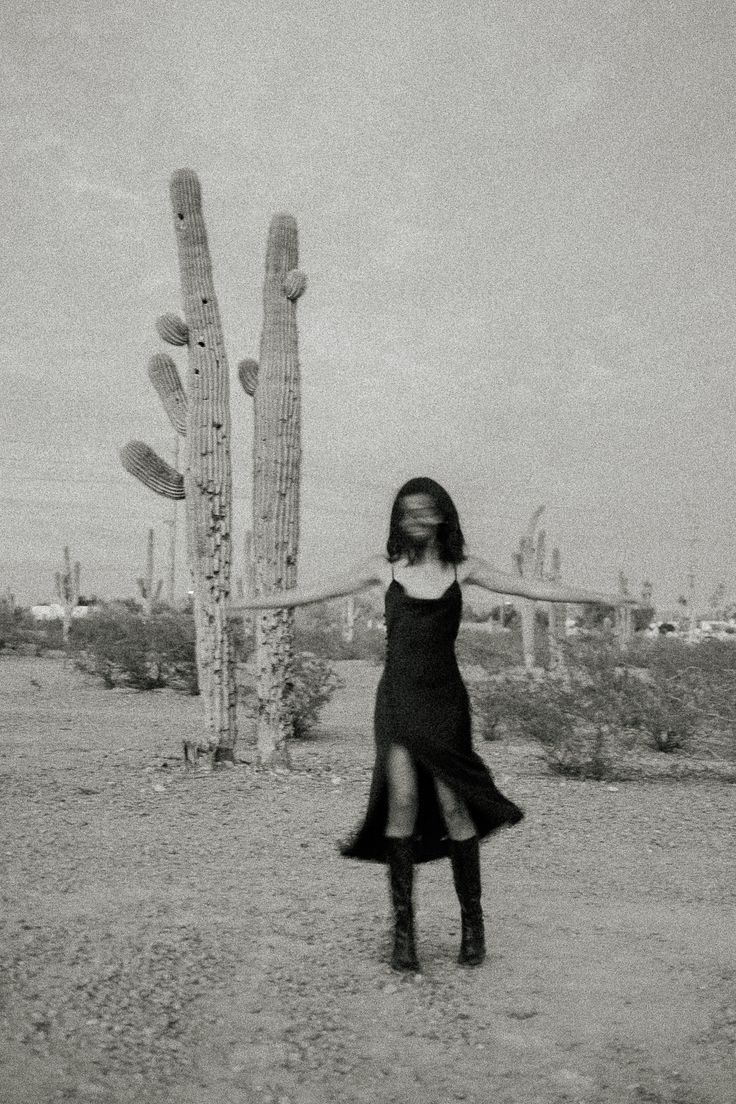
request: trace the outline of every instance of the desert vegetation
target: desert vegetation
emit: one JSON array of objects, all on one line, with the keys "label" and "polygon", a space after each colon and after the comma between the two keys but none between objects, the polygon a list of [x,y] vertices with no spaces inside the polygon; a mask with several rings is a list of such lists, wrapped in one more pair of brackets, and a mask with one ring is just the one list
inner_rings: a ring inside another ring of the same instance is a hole
[{"label": "desert vegetation", "polygon": [[[538,612],[535,622],[535,669],[526,666],[521,618],[507,616],[508,628],[502,629],[497,618],[480,625],[471,617],[460,626],[457,654],[471,690],[476,737],[488,741],[528,742],[538,747],[547,770],[561,776],[616,781],[656,775],[732,777],[736,771],[736,648],[731,641],[710,640],[693,647],[681,640],[637,634],[624,652],[611,629],[593,627],[581,637],[571,637],[553,652],[545,615]],[[94,604],[85,617],[72,620],[65,644],[61,621],[35,622],[26,610],[0,602],[0,654],[65,656],[105,688],[126,687],[145,692],[168,688],[186,695],[199,694],[195,623],[191,603],[177,608],[158,601],[150,614],[145,598]],[[321,711],[344,685],[340,672],[345,663],[362,662],[378,668],[383,659],[385,636],[375,601],[360,598],[354,605],[348,634],[344,603],[335,601],[295,611],[292,655],[284,689],[292,726],[290,741],[319,737]],[[256,645],[252,616],[234,611],[229,620],[244,743],[256,742],[258,670],[254,661]]]},{"label": "desert vegetation", "polygon": [[538,742],[551,772],[572,777],[615,780],[636,777],[658,769],[647,752],[673,756],[680,774],[698,774],[708,770],[719,770],[731,779],[736,765],[736,703],[732,695],[736,672],[736,650],[728,643],[713,641],[694,648],[680,641],[638,639],[623,653],[611,635],[601,634],[582,641],[566,643],[564,676],[532,675],[507,662],[503,667],[504,653],[497,646],[492,658],[496,671],[474,683],[473,698],[478,726],[484,739],[525,738]]}]

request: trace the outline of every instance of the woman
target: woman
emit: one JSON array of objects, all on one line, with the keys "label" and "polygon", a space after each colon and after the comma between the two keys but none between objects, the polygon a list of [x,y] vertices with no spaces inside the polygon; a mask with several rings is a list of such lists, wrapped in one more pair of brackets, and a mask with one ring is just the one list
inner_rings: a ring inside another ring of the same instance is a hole
[{"label": "woman", "polygon": [[469,699],[458,669],[454,648],[462,610],[461,584],[474,584],[496,593],[544,601],[621,603],[619,598],[503,573],[477,557],[466,557],[457,510],[447,492],[437,482],[422,476],[409,481],[398,491],[392,509],[386,555],[373,556],[348,574],[314,589],[297,588],[250,600],[245,604],[252,609],[293,607],[354,593],[380,583],[384,590],[387,638],[385,667],[378,687],[375,711],[376,758],[366,816],[353,839],[341,849],[347,857],[387,862],[395,922],[391,966],[398,971],[417,971],[412,898],[414,864],[449,855],[461,912],[462,935],[458,962],[470,966],[481,964],[485,954],[478,841],[497,829],[520,821],[525,814],[499,791],[482,759],[472,750]]}]

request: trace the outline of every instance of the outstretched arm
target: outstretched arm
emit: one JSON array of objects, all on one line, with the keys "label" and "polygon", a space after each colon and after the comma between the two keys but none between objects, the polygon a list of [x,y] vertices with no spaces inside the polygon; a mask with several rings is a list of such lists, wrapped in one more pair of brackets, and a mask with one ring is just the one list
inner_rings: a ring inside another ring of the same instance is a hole
[{"label": "outstretched arm", "polygon": [[555,583],[532,578],[525,578],[498,569],[485,561],[471,556],[467,562],[467,571],[464,577],[464,582],[477,585],[491,591],[541,601],[568,603],[597,603],[613,606],[636,604],[633,599],[616,594],[595,592],[569,585]]},{"label": "outstretched arm", "polygon": [[256,610],[289,608],[311,604],[355,593],[382,582],[386,562],[380,555],[363,562],[344,574],[335,577],[318,586],[307,588],[296,587],[238,601],[235,606],[241,609]]}]

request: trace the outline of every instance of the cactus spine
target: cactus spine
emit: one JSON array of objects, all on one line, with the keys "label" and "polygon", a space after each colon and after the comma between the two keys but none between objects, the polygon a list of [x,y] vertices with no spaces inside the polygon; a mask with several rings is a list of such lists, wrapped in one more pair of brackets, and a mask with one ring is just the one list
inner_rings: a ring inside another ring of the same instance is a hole
[{"label": "cactus spine", "polygon": [[[306,288],[306,278],[298,269],[298,232],[293,216],[277,213],[269,226],[264,287],[264,312],[259,364],[246,360],[239,365],[239,378],[246,393],[253,395],[255,412],[253,452],[254,470],[253,515],[254,582],[256,594],[270,594],[296,585],[299,526],[299,485],[301,452],[300,395],[296,302]],[[289,762],[287,743],[294,723],[289,699],[293,628],[292,610],[267,611],[257,619],[256,636],[258,675],[257,745],[259,761],[266,766]]]},{"label": "cactus spine", "polygon": [[69,634],[73,611],[79,603],[81,570],[79,561],[75,562],[72,569],[69,548],[65,545],[63,553],[63,570],[55,573],[55,583],[56,593],[63,612],[62,630],[64,646],[68,643]]},{"label": "cactus spine", "polygon": [[183,476],[140,442],[132,442],[121,451],[123,465],[149,488],[173,500],[185,499],[188,555],[192,574],[199,682],[205,713],[205,739],[185,741],[185,758],[196,763],[203,752],[211,760],[232,759],[236,736],[235,717],[236,689],[231,640],[227,618],[230,586],[232,481],[230,459],[229,373],[218,306],[215,293],[199,182],[192,170],[182,169],[172,175],[170,189],[184,307],[185,322],[175,315],[165,315],[156,323],[159,334],[172,345],[188,347],[188,387],[185,395],[173,361],[168,357],[152,358],[148,372],[174,428],[186,438],[186,456]]}]

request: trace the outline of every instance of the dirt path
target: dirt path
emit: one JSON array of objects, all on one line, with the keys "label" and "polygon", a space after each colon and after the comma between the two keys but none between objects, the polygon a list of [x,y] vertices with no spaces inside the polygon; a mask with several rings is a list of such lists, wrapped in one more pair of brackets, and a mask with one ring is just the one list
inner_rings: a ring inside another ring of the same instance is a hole
[{"label": "dirt path", "polygon": [[733,1104],[736,1097],[736,955],[733,826],[736,789],[721,783],[565,783],[547,775],[533,751],[500,743],[480,748],[501,784],[528,811],[525,823],[489,842],[482,850],[490,958],[478,971],[457,968],[458,916],[448,863],[421,868],[418,881],[418,932],[424,974],[416,980],[397,978],[386,965],[388,906],[383,868],[342,860],[334,842],[351,830],[365,801],[371,765],[370,717],[377,670],[357,663],[342,666],[347,684],[325,716],[325,736],[295,748],[293,772],[269,776],[246,764],[205,776],[184,773],[180,763],[182,733],[199,722],[198,700],[164,691],[146,694],[102,690],[59,660],[0,660],[2,788],[0,1100],[5,1104],[41,1104],[56,1100],[110,1104],[296,1104],[437,1102]]}]

